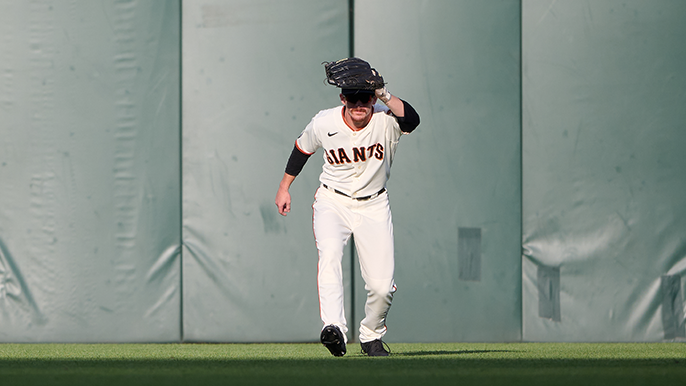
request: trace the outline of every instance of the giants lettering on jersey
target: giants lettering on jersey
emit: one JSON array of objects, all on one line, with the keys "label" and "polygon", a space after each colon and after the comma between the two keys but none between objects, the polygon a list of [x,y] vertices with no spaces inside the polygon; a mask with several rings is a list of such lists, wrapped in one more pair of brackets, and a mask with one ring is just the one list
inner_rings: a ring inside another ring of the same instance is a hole
[{"label": "giants lettering on jersey", "polygon": [[348,155],[348,154],[344,148],[332,149],[325,151],[327,161],[332,165],[339,165],[345,163],[353,163],[364,162],[368,159],[372,159],[372,157],[382,161],[384,157],[384,147],[379,143],[367,147],[356,147],[352,149],[352,160]]}]

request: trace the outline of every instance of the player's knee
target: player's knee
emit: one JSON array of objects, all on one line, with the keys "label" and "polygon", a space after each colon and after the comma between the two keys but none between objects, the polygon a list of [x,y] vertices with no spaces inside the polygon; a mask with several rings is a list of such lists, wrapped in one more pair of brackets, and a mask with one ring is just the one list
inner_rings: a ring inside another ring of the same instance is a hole
[{"label": "player's knee", "polygon": [[366,284],[368,292],[370,296],[374,296],[382,298],[388,298],[392,297],[396,289],[396,287],[393,281],[383,280],[369,280]]}]

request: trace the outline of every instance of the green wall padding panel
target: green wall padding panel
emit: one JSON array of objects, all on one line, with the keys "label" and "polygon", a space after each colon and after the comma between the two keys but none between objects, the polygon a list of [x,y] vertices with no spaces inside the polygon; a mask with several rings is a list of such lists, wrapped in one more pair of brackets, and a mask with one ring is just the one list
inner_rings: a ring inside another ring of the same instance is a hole
[{"label": "green wall padding panel", "polygon": [[340,103],[334,88],[324,84],[325,75],[321,62],[348,56],[348,6],[346,1],[331,0],[269,1],[187,1],[183,1],[183,243],[184,341],[317,341],[321,327],[316,284],[317,256],[311,227],[312,203],[321,170],[320,155],[314,156],[291,188],[293,199],[292,212],[284,219],[278,213],[273,200],[296,138],[318,111]]},{"label": "green wall padding panel", "polygon": [[179,1],[13,1],[0,1],[0,342],[159,342],[180,340],[179,244],[180,240],[179,107],[179,59]]},{"label": "green wall padding panel", "polygon": [[[370,61],[384,77],[390,92],[410,102],[420,114],[422,122],[416,131],[401,139],[388,186],[394,217],[397,292],[388,317],[387,341],[514,341],[520,338],[521,325],[520,226],[520,1],[416,1],[378,0],[355,2],[355,54]],[[356,281],[356,319],[363,317],[364,290],[362,279]]]},{"label": "green wall padding panel", "polygon": [[[686,173],[686,131],[683,126],[686,119],[686,2],[663,0],[546,1],[524,0],[523,5],[523,323],[523,339],[531,341],[659,341],[684,337],[683,284],[686,271]],[[555,269],[559,280],[555,287]]]}]

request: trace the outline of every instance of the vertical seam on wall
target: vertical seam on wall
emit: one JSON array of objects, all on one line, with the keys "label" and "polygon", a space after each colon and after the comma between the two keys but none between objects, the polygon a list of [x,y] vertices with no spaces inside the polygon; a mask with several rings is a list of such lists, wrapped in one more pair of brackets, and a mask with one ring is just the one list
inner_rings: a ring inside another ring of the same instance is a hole
[{"label": "vertical seam on wall", "polygon": [[179,153],[179,204],[180,208],[179,239],[179,327],[180,341],[184,342],[184,304],[183,281],[183,22],[183,0],[179,0],[179,91]]},{"label": "vertical seam on wall", "polygon": [[523,303],[524,295],[524,286],[523,257],[524,213],[523,199],[524,195],[524,176],[523,149],[524,151],[523,142],[524,112],[523,105],[524,101],[523,84],[523,78],[524,74],[523,69],[523,57],[524,53],[523,46],[523,0],[520,0],[519,8],[520,12],[519,18],[520,20],[520,35],[519,39],[520,45],[520,126],[520,238],[519,236],[520,244],[519,256],[520,262],[520,322],[520,341],[524,341],[524,307]]},{"label": "vertical seam on wall", "polygon": [[349,29],[349,33],[348,37],[349,41],[349,57],[354,57],[355,53],[354,52],[354,20],[355,0],[348,0],[348,11]]},{"label": "vertical seam on wall", "polygon": [[[349,273],[351,291],[350,298],[350,324],[354,326],[356,324],[355,313],[356,304],[355,299],[356,299],[355,282],[355,248],[354,235],[351,235],[350,248],[350,275]],[[349,43],[349,48],[348,57],[355,57],[354,48],[354,18],[355,0],[348,0],[348,11],[349,31],[348,37]]]}]

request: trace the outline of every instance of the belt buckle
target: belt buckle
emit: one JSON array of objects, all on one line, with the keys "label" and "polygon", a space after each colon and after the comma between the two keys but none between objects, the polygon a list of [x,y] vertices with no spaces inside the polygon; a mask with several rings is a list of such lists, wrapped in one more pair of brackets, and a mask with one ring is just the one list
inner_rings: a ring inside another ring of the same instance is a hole
[{"label": "belt buckle", "polygon": [[357,198],[354,197],[352,198],[358,201],[367,201],[375,198],[385,191],[385,187],[383,188],[377,192],[371,195]]},{"label": "belt buckle", "polygon": [[387,189],[384,187],[374,194],[362,197],[355,197],[349,196],[346,194],[338,190],[328,186],[326,184],[322,184],[323,187],[332,192],[335,193],[339,194],[357,201],[366,201],[377,197]]},{"label": "belt buckle", "polygon": [[342,192],[334,188],[330,187],[325,184],[322,184],[323,187],[332,192],[337,194],[342,195],[349,198],[353,198]]}]

